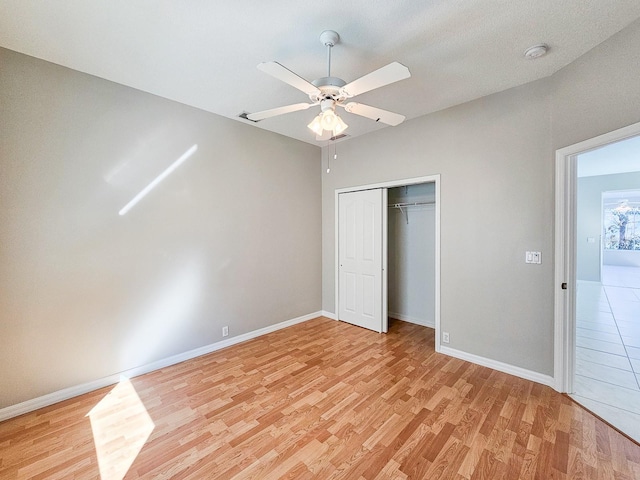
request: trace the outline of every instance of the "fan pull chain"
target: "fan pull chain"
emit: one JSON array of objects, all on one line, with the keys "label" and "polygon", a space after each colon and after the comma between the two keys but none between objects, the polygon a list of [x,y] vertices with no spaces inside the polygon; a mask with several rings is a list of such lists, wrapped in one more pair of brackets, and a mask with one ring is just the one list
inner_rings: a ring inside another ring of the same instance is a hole
[{"label": "fan pull chain", "polygon": [[[327,166],[326,173],[329,174],[331,169],[330,166],[330,154],[328,146],[327,148]],[[333,157],[334,161],[337,160],[337,146],[334,140],[334,153]]]},{"label": "fan pull chain", "polygon": [[327,166],[326,173],[329,174],[330,172],[330,155],[328,145],[327,148]]},{"label": "fan pull chain", "polygon": [[[328,146],[327,147],[327,164],[326,173],[328,174],[330,171],[330,163],[329,159]],[[324,153],[324,148],[323,151],[322,149],[323,153]]]}]

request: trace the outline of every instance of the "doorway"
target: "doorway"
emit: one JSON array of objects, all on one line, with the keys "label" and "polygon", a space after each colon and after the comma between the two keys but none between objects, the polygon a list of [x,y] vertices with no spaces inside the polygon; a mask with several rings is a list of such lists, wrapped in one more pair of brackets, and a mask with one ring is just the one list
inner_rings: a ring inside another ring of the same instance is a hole
[{"label": "doorway", "polygon": [[[335,279],[336,311],[339,320],[350,321],[342,316],[347,300],[356,296],[349,296],[347,274],[344,270],[344,259],[341,255],[346,247],[344,235],[347,228],[341,219],[341,210],[346,205],[344,199],[351,198],[346,195],[356,192],[379,190],[385,194],[379,194],[381,213],[381,228],[379,232],[381,249],[381,280],[379,289],[375,289],[376,297],[374,303],[380,306],[381,318],[372,330],[382,332],[386,331],[388,301],[392,300],[392,307],[406,306],[406,302],[394,295],[398,288],[398,263],[396,257],[392,258],[389,266],[389,230],[386,222],[408,222],[418,234],[420,222],[416,215],[418,207],[424,209],[427,204],[410,207],[403,204],[401,209],[398,204],[421,203],[401,194],[401,190],[412,193],[429,191],[429,207],[431,214],[431,241],[421,247],[433,250],[431,281],[411,285],[413,291],[410,296],[421,294],[423,298],[432,298],[430,315],[423,315],[423,322],[413,321],[435,328],[435,336],[436,352],[440,349],[439,329],[440,319],[440,208],[439,200],[440,192],[440,175],[434,175],[340,189],[336,190],[335,195],[336,252],[335,263]],[[403,320],[410,321],[418,318],[408,314]],[[412,255],[420,247],[412,242]],[[394,294],[390,295],[389,281],[393,282]],[[406,281],[413,273],[402,271]],[[397,249],[398,243],[394,236],[392,245]],[[352,285],[356,285],[355,276],[351,275]],[[423,184],[431,185],[428,187],[417,187]],[[392,201],[386,201],[391,193]],[[393,267],[393,277],[389,276]],[[347,215],[343,210],[342,215]]]},{"label": "doorway", "polygon": [[634,190],[640,189],[640,123],[558,151],[556,161],[556,316],[555,373],[558,391],[566,392],[584,406],[633,438],[640,439],[640,291],[640,269],[635,266],[635,259],[640,257],[640,239],[633,233],[635,214],[640,214],[640,205],[635,206]]},{"label": "doorway", "polygon": [[388,316],[392,318],[432,328],[435,328],[435,316],[433,307],[435,300],[435,184],[431,182],[388,189]]}]

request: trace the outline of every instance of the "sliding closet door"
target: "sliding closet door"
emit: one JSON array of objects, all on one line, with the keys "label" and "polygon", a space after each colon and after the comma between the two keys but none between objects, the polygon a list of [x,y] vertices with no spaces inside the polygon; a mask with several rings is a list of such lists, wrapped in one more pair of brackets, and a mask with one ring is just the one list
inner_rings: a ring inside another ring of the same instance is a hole
[{"label": "sliding closet door", "polygon": [[382,289],[386,287],[384,266],[386,243],[386,189],[373,189],[339,194],[339,221],[338,225],[339,265],[339,319],[355,325],[383,333],[387,330],[386,313],[386,293]]}]

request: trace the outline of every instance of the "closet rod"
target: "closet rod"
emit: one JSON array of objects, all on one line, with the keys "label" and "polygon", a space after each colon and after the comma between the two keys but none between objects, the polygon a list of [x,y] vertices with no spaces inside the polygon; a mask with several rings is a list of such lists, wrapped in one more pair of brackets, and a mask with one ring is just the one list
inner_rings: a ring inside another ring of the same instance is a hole
[{"label": "closet rod", "polygon": [[421,202],[405,203],[401,203],[389,204],[388,207],[391,208],[402,208],[412,206],[431,205],[435,204],[435,201],[430,201],[426,202]]},{"label": "closet rod", "polygon": [[404,216],[406,221],[407,225],[409,224],[408,212],[406,211],[406,207],[418,206],[425,205],[432,205],[436,203],[435,201],[429,201],[427,202],[400,203],[392,204],[388,205],[389,208],[395,208],[399,209]]}]

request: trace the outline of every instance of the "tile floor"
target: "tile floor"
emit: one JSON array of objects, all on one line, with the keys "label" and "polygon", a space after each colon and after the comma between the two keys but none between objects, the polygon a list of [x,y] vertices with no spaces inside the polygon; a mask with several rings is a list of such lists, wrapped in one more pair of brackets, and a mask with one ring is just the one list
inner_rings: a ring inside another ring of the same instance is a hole
[{"label": "tile floor", "polygon": [[588,408],[635,439],[640,441],[640,268],[612,266],[604,266],[602,284],[578,281],[576,309],[576,365],[574,383],[574,392],[571,396]]}]

